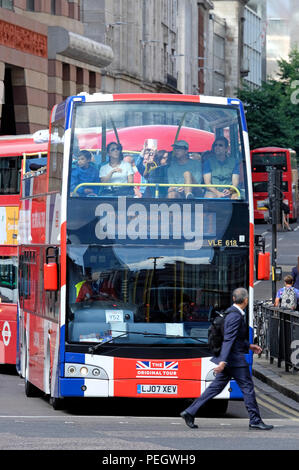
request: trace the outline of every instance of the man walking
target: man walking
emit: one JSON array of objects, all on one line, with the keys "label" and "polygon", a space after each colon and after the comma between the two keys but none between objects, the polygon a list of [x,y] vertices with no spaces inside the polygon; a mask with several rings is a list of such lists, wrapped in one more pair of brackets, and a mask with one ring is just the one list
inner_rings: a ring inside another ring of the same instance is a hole
[{"label": "man walking", "polygon": [[274,426],[263,423],[256,400],[253,381],[250,374],[249,367],[244,355],[251,349],[254,353],[260,354],[262,350],[258,345],[250,344],[247,339],[247,329],[245,321],[245,314],[244,310],[248,304],[248,291],[243,288],[238,288],[233,291],[233,304],[227,311],[224,323],[224,337],[219,357],[212,358],[212,362],[218,364],[214,371],[216,377],[202,395],[198,398],[185,410],[179,415],[184,419],[186,424],[191,428],[197,428],[198,426],[194,424],[194,419],[198,409],[221,392],[233,376],[242,391],[245,405],[247,409],[250,421],[249,428],[259,430],[270,430]]}]

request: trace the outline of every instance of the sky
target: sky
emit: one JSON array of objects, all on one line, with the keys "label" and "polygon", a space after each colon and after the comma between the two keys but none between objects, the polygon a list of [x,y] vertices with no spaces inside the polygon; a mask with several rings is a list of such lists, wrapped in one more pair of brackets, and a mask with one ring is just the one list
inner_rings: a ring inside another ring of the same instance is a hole
[{"label": "sky", "polygon": [[[267,6],[268,18],[288,18],[290,14],[290,0],[268,0],[267,2]],[[299,0],[296,0],[295,4],[296,3],[298,2],[298,10],[299,8]]]}]

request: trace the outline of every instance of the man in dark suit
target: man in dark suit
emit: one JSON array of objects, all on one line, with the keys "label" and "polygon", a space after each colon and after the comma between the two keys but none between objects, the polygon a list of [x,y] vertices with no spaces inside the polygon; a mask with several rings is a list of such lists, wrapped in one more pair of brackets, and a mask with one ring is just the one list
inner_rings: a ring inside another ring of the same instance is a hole
[{"label": "man in dark suit", "polygon": [[248,304],[248,291],[243,288],[236,288],[233,293],[233,304],[227,311],[224,323],[224,337],[219,357],[212,358],[212,362],[217,364],[214,370],[216,376],[204,393],[199,397],[185,410],[180,414],[190,428],[197,428],[198,426],[194,424],[194,418],[198,409],[221,392],[233,377],[239,386],[243,394],[244,402],[248,412],[250,421],[249,426],[250,429],[264,430],[269,430],[274,427],[263,423],[256,400],[253,382],[250,373],[248,364],[245,358],[245,354],[251,349],[254,353],[260,354],[262,350],[258,345],[250,344],[247,339],[247,329],[244,310]]}]

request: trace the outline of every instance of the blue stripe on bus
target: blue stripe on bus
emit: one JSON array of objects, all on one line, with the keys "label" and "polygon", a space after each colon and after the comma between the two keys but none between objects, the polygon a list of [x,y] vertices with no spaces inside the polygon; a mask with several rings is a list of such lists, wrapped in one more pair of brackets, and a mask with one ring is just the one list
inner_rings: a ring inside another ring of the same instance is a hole
[{"label": "blue stripe on bus", "polygon": [[54,118],[53,120],[58,121],[56,120],[62,119],[65,115],[65,111],[66,101],[65,101],[61,103],[60,103],[56,106]]},{"label": "blue stripe on bus", "polygon": [[64,370],[65,352],[65,325],[64,325],[60,328],[60,332],[59,343],[60,341],[59,348],[59,355],[60,373],[60,377],[63,377],[64,375]]},{"label": "blue stripe on bus", "polygon": [[244,110],[243,103],[237,98],[228,98],[227,100],[228,104],[234,105],[233,104],[239,105],[240,113],[241,117],[242,125],[244,131],[248,132],[247,127],[246,119]]},{"label": "blue stripe on bus", "polygon": [[66,352],[65,355],[65,363],[72,363],[85,364],[85,354],[79,353],[72,353]]},{"label": "blue stripe on bus", "polygon": [[74,99],[77,101],[85,102],[86,100],[85,96],[83,95],[81,96],[74,96],[67,98],[66,103],[66,113],[65,126],[65,130],[71,128],[72,124],[73,111]]},{"label": "blue stripe on bus", "polygon": [[240,389],[235,380],[231,380],[230,383],[230,388],[231,390],[230,395],[230,399],[242,399],[243,397],[243,395]]},{"label": "blue stripe on bus", "polygon": [[249,327],[249,341],[251,345],[253,343],[254,331],[252,327]]},{"label": "blue stripe on bus", "polygon": [[65,397],[83,397],[84,395],[84,391],[82,390],[82,386],[84,386],[84,379],[78,378],[60,378],[60,396]]}]

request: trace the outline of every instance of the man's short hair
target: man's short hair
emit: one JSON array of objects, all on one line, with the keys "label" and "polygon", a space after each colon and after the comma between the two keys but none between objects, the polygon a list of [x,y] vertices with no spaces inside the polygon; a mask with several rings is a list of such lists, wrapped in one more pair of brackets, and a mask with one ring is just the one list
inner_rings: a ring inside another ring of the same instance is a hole
[{"label": "man's short hair", "polygon": [[292,275],[289,274],[284,277],[284,282],[287,284],[293,284],[293,279]]},{"label": "man's short hair", "polygon": [[247,297],[248,299],[249,295],[247,289],[240,287],[241,288],[236,288],[233,292],[232,297],[233,295],[233,299],[236,304],[240,304],[244,302]]}]

